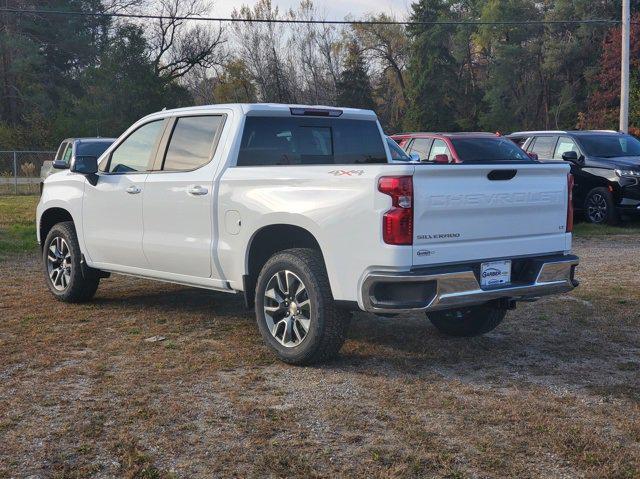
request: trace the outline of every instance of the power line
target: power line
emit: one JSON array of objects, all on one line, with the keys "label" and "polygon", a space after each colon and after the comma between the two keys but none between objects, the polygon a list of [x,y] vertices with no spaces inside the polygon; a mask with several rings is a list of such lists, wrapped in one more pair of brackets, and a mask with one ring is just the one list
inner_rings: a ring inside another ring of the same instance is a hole
[{"label": "power line", "polygon": [[292,24],[324,24],[347,25],[416,25],[429,26],[466,25],[471,26],[494,25],[563,25],[586,24],[620,24],[622,20],[612,19],[553,20],[509,21],[442,21],[438,20],[430,21],[368,20],[332,20],[310,19],[275,19],[253,18],[217,17],[195,16],[169,16],[145,14],[98,12],[90,12],[68,11],[36,9],[32,10],[5,8],[0,8],[0,13],[20,14],[25,15],[33,14],[42,15],[75,16],[146,19],[177,21],[193,21],[239,23],[269,23]]}]

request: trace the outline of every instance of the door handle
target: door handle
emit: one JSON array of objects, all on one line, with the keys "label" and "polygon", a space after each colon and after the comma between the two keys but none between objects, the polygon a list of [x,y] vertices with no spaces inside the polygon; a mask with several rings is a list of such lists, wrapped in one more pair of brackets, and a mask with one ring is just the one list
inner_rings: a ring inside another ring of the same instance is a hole
[{"label": "door handle", "polygon": [[188,189],[188,193],[191,195],[198,196],[208,195],[208,189],[199,185],[195,185],[197,186],[193,186]]},{"label": "door handle", "polygon": [[129,186],[126,190],[127,193],[132,194],[137,194],[141,193],[142,189],[136,185],[131,185],[133,186]]}]

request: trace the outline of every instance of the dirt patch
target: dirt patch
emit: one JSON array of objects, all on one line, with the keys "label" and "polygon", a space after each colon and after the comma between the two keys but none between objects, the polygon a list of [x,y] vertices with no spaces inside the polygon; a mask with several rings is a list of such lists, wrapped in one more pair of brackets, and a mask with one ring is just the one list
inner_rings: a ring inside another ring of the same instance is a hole
[{"label": "dirt patch", "polygon": [[[637,271],[640,247],[635,236],[576,240],[582,285],[575,293],[519,306],[495,332],[472,340],[443,338],[420,314],[391,319],[356,313],[348,340],[338,360],[320,367],[298,368],[277,363],[262,344],[251,313],[244,310],[239,297],[117,276],[103,282],[93,303],[73,306],[56,302],[46,290],[36,255],[13,256],[0,264],[0,477],[356,477],[639,477],[640,466],[640,276]],[[154,336],[166,338],[161,341],[144,341]]]}]

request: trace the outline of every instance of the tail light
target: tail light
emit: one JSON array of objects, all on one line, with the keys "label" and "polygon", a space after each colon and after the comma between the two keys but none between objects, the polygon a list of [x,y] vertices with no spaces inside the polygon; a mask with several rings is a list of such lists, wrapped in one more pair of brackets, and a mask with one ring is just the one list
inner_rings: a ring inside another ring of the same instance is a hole
[{"label": "tail light", "polygon": [[573,231],[574,216],[573,199],[573,194],[572,194],[574,183],[574,178],[572,174],[568,174],[567,177],[568,199],[567,211],[566,230],[568,233]]},{"label": "tail light", "polygon": [[392,198],[392,208],[383,215],[383,239],[386,244],[397,245],[409,245],[413,244],[413,184],[411,176],[388,176],[379,178],[378,190]]}]

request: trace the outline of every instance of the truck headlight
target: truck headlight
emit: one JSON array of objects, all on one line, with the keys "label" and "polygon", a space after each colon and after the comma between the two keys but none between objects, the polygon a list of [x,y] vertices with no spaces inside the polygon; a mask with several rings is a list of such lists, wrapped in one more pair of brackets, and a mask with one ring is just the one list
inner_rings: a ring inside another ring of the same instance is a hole
[{"label": "truck headlight", "polygon": [[618,177],[640,177],[640,170],[626,170],[616,169],[615,172]]}]

